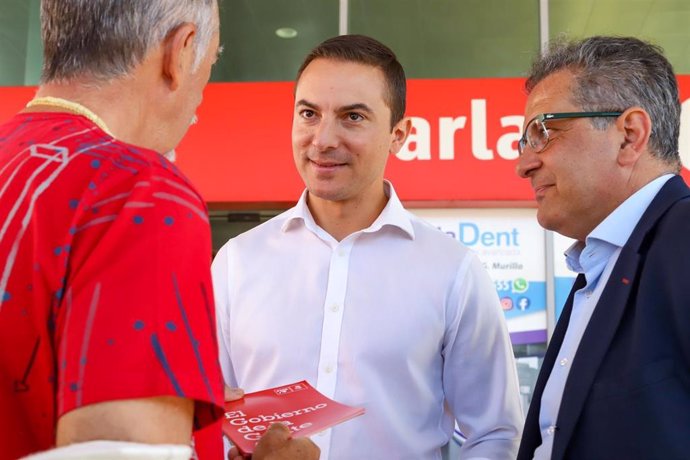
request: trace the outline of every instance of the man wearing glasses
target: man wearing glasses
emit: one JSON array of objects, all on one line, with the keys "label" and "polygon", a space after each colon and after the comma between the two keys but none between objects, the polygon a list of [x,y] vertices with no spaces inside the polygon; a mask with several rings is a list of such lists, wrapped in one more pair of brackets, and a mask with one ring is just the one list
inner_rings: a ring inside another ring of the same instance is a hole
[{"label": "man wearing glasses", "polygon": [[531,181],[538,205],[538,222],[544,227],[578,240],[565,254],[569,267],[579,273],[546,353],[527,418],[518,460],[537,459],[687,458],[690,445],[690,302],[686,287],[690,266],[690,190],[678,174],[681,168],[678,150],[680,107],[677,84],[672,68],[657,47],[633,38],[595,37],[572,43],[558,43],[535,62],[527,82],[526,126],[519,147],[518,175]]}]

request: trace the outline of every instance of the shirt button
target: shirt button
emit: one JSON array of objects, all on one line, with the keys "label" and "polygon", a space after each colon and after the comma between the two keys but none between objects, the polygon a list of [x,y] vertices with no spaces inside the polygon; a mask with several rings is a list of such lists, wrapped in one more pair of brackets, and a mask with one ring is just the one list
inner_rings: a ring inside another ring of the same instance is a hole
[{"label": "shirt button", "polygon": [[548,427],[547,432],[549,435],[553,435],[554,434],[556,430],[556,426],[554,425],[552,425]]},{"label": "shirt button", "polygon": [[592,294],[592,291],[590,290],[586,290],[584,293],[587,298],[590,298]]},{"label": "shirt button", "polygon": [[338,312],[340,307],[339,306],[337,303],[333,303],[335,304],[332,304],[330,309],[331,309],[332,312]]},{"label": "shirt button", "polygon": [[338,256],[343,257],[346,255],[346,251],[342,249],[341,249],[339,250],[338,251]]},{"label": "shirt button", "polygon": [[334,370],[332,365],[327,365],[325,368],[325,372],[328,373],[332,373],[333,371]]},{"label": "shirt button", "polygon": [[566,366],[568,364],[568,360],[567,358],[563,358],[560,362],[561,367],[562,366]]}]

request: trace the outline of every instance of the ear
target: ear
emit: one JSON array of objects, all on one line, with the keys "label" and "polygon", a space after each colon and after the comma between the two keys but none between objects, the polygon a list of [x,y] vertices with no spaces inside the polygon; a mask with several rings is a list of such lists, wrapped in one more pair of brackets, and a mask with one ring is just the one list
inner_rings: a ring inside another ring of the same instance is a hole
[{"label": "ear", "polygon": [[642,154],[648,152],[649,139],[652,131],[652,123],[649,115],[642,107],[631,107],[624,112],[618,119],[616,123],[618,130],[623,136],[617,159],[619,164],[623,166],[635,164]]},{"label": "ear", "polygon": [[177,90],[185,76],[193,65],[194,59],[194,41],[196,34],[196,28],[194,24],[190,23],[183,23],[171,32],[164,40],[164,46],[163,67],[162,71],[164,79],[168,82],[171,90]]},{"label": "ear", "polygon": [[411,131],[412,124],[410,118],[404,117],[393,127],[392,134],[392,140],[390,148],[390,154],[397,154],[400,150],[404,144],[407,138]]}]

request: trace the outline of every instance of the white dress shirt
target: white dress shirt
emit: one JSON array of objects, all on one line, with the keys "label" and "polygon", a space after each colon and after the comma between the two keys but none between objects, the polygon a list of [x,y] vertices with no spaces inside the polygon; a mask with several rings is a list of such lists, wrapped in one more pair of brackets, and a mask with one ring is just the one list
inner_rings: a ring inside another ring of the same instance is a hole
[{"label": "white dress shirt", "polygon": [[551,458],[553,446],[554,436],[558,428],[556,423],[565,385],[569,375],[569,371],[586,328],[623,247],[646,209],[662,187],[674,175],[668,174],[655,179],[632,195],[602,221],[587,237],[585,243],[576,242],[566,252],[566,263],[571,270],[585,275],[586,285],[575,293],[571,315],[565,335],[556,360],[543,391],[540,409],[540,427],[542,444],[535,450],[534,460],[547,460]]},{"label": "white dress shirt", "polygon": [[462,458],[514,459],[523,421],[511,344],[495,288],[478,258],[460,243],[406,211],[387,181],[388,204],[371,226],[337,241],[316,224],[306,205],[306,191],[294,208],[229,241],[218,253],[212,267],[219,328],[220,361],[226,383],[250,392],[306,379],[319,391],[341,403],[365,407],[365,414],[312,437],[321,449],[323,459],[441,459],[440,447],[450,441],[456,419],[467,440],[461,451]]}]

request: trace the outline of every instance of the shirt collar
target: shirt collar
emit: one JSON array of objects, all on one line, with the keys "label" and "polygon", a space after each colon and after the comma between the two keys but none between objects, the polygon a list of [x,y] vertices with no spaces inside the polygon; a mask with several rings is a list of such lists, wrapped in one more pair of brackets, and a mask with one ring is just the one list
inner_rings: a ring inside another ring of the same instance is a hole
[{"label": "shirt collar", "polygon": [[[387,226],[398,228],[404,232],[411,239],[415,239],[414,230],[410,215],[404,208],[395,191],[390,181],[384,179],[384,189],[385,193],[388,198],[388,202],[376,220],[368,227],[360,231],[367,233],[371,233],[376,232]],[[323,230],[316,223],[307,205],[307,197],[308,191],[305,189],[295,207],[294,207],[286,213],[286,218],[281,228],[284,233],[295,227],[298,222],[303,222],[304,226],[313,233],[320,234]]]},{"label": "shirt collar", "polygon": [[582,270],[579,260],[584,248],[589,245],[596,245],[603,242],[618,248],[623,247],[629,238],[632,232],[651,202],[666,182],[675,175],[671,174],[665,174],[653,180],[640,189],[623,202],[611,213],[587,236],[584,244],[578,241],[568,248],[565,253],[567,265],[572,271],[581,272]]}]

